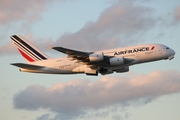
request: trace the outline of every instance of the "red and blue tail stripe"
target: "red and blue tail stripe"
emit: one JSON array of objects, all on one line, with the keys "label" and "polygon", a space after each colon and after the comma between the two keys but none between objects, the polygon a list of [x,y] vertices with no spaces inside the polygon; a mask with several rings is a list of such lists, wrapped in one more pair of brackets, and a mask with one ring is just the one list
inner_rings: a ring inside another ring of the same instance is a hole
[{"label": "red and blue tail stripe", "polygon": [[34,46],[26,40],[21,36],[16,35],[12,35],[14,36],[11,36],[11,40],[12,39],[14,43],[17,47],[19,51],[25,59],[29,62],[33,62],[41,60],[45,60],[48,59],[48,56],[44,54],[44,53],[39,50]]}]

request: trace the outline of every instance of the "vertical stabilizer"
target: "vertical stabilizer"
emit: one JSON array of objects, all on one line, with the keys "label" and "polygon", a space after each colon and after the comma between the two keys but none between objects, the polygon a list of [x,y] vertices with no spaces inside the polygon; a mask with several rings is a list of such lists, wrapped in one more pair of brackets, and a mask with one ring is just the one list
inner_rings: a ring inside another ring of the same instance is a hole
[{"label": "vertical stabilizer", "polygon": [[10,36],[10,37],[13,41],[17,48],[21,54],[26,60],[26,61],[31,62],[39,61],[41,60],[45,60],[49,58],[46,54],[41,51],[36,47],[33,45],[28,41],[26,39],[19,35],[14,35]]}]

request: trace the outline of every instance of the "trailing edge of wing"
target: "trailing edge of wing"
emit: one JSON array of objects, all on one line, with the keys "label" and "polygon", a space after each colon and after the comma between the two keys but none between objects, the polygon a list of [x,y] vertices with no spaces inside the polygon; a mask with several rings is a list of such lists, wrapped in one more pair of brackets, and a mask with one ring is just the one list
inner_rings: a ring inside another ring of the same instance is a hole
[{"label": "trailing edge of wing", "polygon": [[52,47],[52,49],[53,49],[66,54],[71,55],[85,56],[87,56],[92,53],[94,52],[85,52],[74,50],[61,47]]},{"label": "trailing edge of wing", "polygon": [[[66,54],[68,55],[68,58],[72,58],[72,60],[77,60],[78,62],[82,62],[87,65],[91,65],[91,67],[104,66],[110,65],[109,64],[108,62],[109,60],[111,58],[115,56],[104,56],[104,60],[100,62],[90,62],[89,59],[89,55],[95,53],[93,52],[85,52],[74,50],[61,47],[52,47],[52,49],[53,49]],[[125,64],[126,64],[130,63],[134,61],[134,59],[132,59],[124,58],[125,62]]]},{"label": "trailing edge of wing", "polygon": [[26,69],[33,69],[31,70],[35,69],[33,70],[43,68],[44,66],[33,65],[29,64],[21,63],[13,63],[10,65],[14,65],[14,66]]},{"label": "trailing edge of wing", "polygon": [[89,58],[88,60],[89,55],[93,53],[94,52],[84,52],[70,49],[61,47],[53,47],[52,49],[56,50],[63,53],[67,54],[69,58],[72,58],[72,60],[77,60],[81,62],[85,62],[83,63],[88,62],[89,62]]}]

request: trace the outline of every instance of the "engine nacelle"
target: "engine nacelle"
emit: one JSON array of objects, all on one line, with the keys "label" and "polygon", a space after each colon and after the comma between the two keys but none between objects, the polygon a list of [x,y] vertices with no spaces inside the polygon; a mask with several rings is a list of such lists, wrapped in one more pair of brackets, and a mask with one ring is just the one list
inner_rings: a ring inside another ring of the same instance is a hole
[{"label": "engine nacelle", "polygon": [[104,60],[104,56],[103,53],[96,53],[94,54],[90,54],[89,57],[89,61],[92,62],[99,62]]},{"label": "engine nacelle", "polygon": [[112,57],[114,58],[110,58],[109,61],[110,65],[114,66],[117,65],[123,65],[124,63],[124,57]]},{"label": "engine nacelle", "polygon": [[120,69],[118,69],[114,70],[118,73],[127,72],[129,71],[129,67],[124,67]]},{"label": "engine nacelle", "polygon": [[115,73],[114,72],[113,70],[110,70],[102,68],[98,71],[103,75]]}]

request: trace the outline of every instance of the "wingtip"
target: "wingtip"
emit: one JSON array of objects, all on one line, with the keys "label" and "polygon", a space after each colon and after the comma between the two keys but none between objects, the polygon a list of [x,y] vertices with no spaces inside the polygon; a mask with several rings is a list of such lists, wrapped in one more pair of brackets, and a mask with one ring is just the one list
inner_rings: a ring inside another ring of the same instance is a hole
[{"label": "wingtip", "polygon": [[48,46],[49,49],[52,49],[57,50],[57,48],[61,48],[63,47],[58,47]]},{"label": "wingtip", "polygon": [[52,49],[57,50],[58,47],[52,47]]},{"label": "wingtip", "polygon": [[52,50],[50,49],[53,49],[53,47],[49,45],[48,48],[48,49]]},{"label": "wingtip", "polygon": [[10,65],[15,65],[17,63],[10,63]]},{"label": "wingtip", "polygon": [[62,47],[53,47],[51,48],[56,50],[59,49],[65,49]]}]

